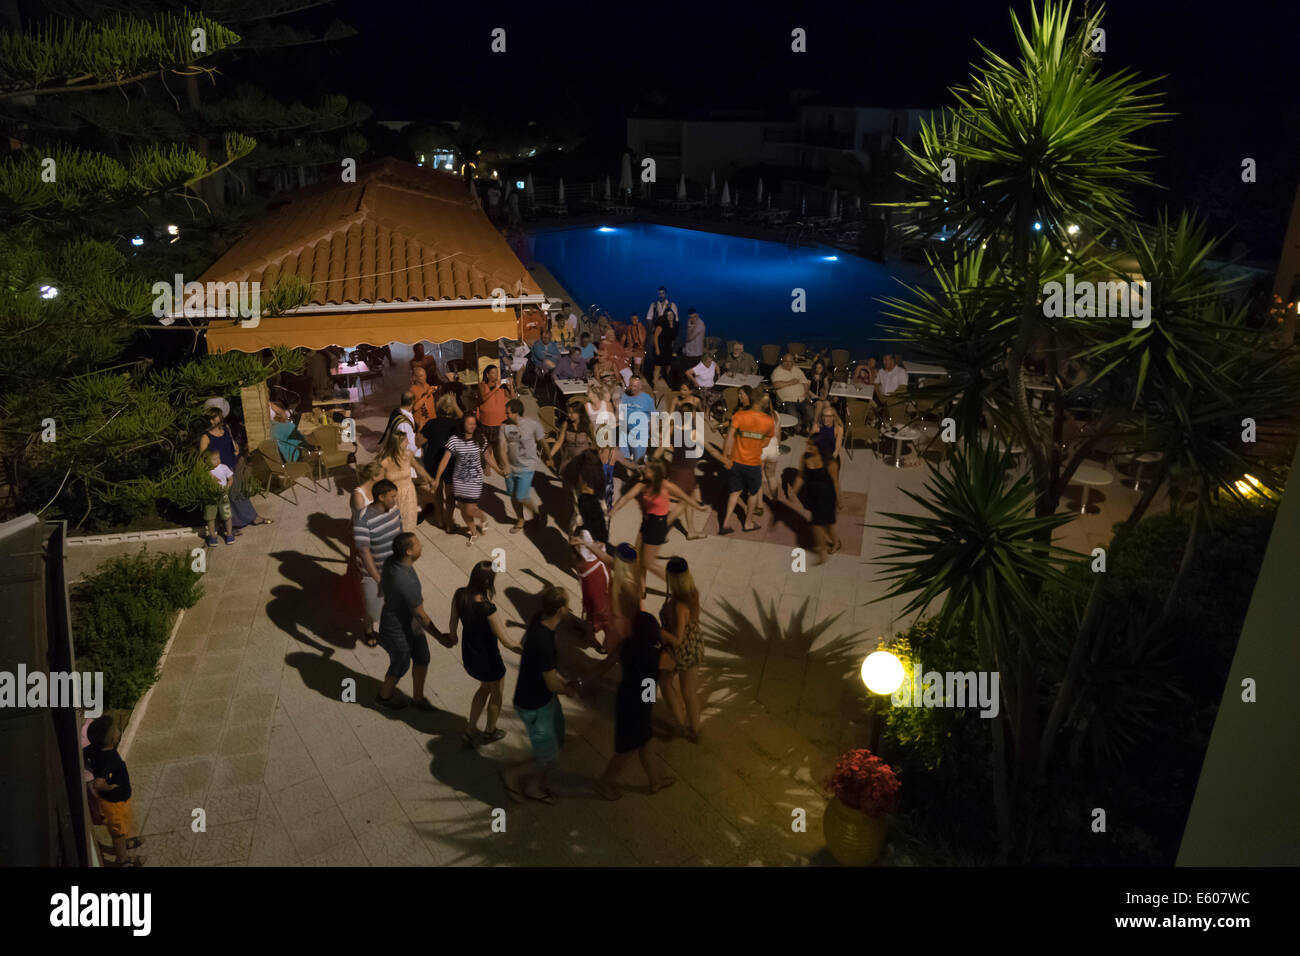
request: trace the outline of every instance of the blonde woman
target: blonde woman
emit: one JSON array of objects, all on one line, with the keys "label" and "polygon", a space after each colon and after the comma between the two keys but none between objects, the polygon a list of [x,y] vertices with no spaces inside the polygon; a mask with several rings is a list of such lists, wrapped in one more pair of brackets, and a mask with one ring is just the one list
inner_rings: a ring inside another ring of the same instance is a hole
[{"label": "blonde woman", "polygon": [[840,459],[844,438],[844,424],[829,401],[823,401],[819,405],[814,418],[814,428],[811,439],[815,444],[834,485],[837,497],[840,493],[839,483]]},{"label": "blonde woman", "polygon": [[373,502],[373,486],[376,481],[383,477],[384,469],[376,459],[360,467],[358,473],[360,483],[350,496],[350,506],[354,519],[358,512],[362,511]]},{"label": "blonde woman", "polygon": [[631,545],[624,543],[615,548],[613,555],[610,591],[610,625],[606,633],[604,648],[613,660],[617,660],[616,653],[618,646],[630,633],[636,616],[643,606],[643,574],[637,551]]},{"label": "blonde woman", "polygon": [[414,532],[418,522],[419,509],[415,481],[419,480],[423,488],[430,491],[433,485],[431,477],[420,462],[410,450],[406,433],[395,428],[387,433],[380,450],[378,461],[383,471],[383,477],[393,482],[398,491],[398,506],[401,515],[403,532]]},{"label": "blonde woman", "polygon": [[700,729],[700,696],[698,668],[703,659],[704,649],[700,628],[700,597],[685,558],[675,557],[668,562],[666,575],[668,595],[660,614],[661,638],[665,650],[660,654],[660,684],[678,726],[678,733],[698,744]]}]

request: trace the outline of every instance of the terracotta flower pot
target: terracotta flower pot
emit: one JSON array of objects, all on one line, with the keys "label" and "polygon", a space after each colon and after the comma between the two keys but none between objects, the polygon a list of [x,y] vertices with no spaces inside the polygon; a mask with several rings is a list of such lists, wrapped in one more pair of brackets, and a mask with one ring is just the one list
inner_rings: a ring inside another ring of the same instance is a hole
[{"label": "terracotta flower pot", "polygon": [[868,815],[843,803],[838,797],[832,797],[825,810],[823,820],[823,829],[829,851],[838,862],[846,866],[866,866],[874,862],[882,851],[888,831],[886,818]]}]

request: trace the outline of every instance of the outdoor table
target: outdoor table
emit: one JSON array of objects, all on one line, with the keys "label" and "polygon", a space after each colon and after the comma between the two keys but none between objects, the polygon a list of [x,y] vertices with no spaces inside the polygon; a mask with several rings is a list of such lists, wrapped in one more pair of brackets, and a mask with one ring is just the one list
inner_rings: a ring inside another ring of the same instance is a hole
[{"label": "outdoor table", "polygon": [[894,441],[894,466],[897,468],[901,467],[902,458],[901,451],[901,446],[903,442],[913,443],[923,437],[920,430],[911,425],[881,430],[881,436]]},{"label": "outdoor table", "polygon": [[360,376],[369,372],[369,367],[363,360],[351,365],[341,364],[330,372],[331,378],[338,380],[342,380],[351,400],[360,401]]},{"label": "outdoor table", "polygon": [[568,396],[581,394],[585,394],[588,390],[588,386],[586,381],[579,379],[562,379],[558,378],[554,380],[563,395]]},{"label": "outdoor table", "polygon": [[922,380],[928,378],[947,378],[949,373],[947,369],[939,366],[913,362],[908,362],[905,368],[909,378],[914,377]]},{"label": "outdoor table", "polygon": [[342,406],[348,411],[353,403],[350,398],[343,398],[338,398],[317,399],[313,400],[313,408],[322,410],[331,409]]},{"label": "outdoor table", "polygon": [[858,386],[848,382],[832,383],[827,396],[833,400],[838,400],[838,408],[841,418],[845,417],[847,413],[847,401],[851,398],[869,401],[873,399],[875,386],[871,385]]},{"label": "outdoor table", "polygon": [[874,391],[874,386],[868,385],[856,385],[846,382],[838,382],[831,385],[828,393],[830,398],[849,399],[847,398],[869,399],[873,397]]},{"label": "outdoor table", "polygon": [[1103,468],[1097,465],[1089,463],[1083,463],[1077,470],[1069,482],[1084,485],[1080,514],[1087,514],[1089,494],[1092,487],[1103,487],[1113,482],[1113,476]]},{"label": "outdoor table", "polygon": [[728,373],[719,377],[717,381],[717,386],[722,388],[731,387],[748,387],[753,388],[758,386],[764,381],[761,375],[735,375]]},{"label": "outdoor table", "polygon": [[1137,464],[1137,470],[1133,479],[1125,479],[1122,483],[1129,484],[1131,480],[1132,490],[1137,491],[1141,490],[1140,484],[1142,476],[1143,466],[1147,463],[1151,463],[1159,461],[1163,458],[1163,452],[1156,450],[1152,450],[1139,453],[1132,458]]}]

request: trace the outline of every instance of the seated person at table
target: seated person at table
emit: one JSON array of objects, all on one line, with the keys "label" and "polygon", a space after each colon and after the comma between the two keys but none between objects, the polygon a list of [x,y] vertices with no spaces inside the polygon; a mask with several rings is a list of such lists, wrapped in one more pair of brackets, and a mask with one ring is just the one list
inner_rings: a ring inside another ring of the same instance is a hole
[{"label": "seated person at table", "polygon": [[813,419],[813,408],[809,392],[809,382],[804,372],[794,364],[794,356],[788,352],[782,356],[780,365],[772,372],[771,383],[776,392],[779,410],[783,413],[793,415],[798,419],[800,429],[805,432],[811,427]]},{"label": "seated person at table", "polygon": [[304,452],[310,450],[305,438],[292,421],[277,421],[272,422],[270,429],[270,437],[276,441],[282,459],[286,462],[296,462],[302,459]]},{"label": "seated person at table", "polygon": [[731,350],[723,364],[724,374],[735,375],[758,375],[758,368],[755,358],[744,350],[743,343],[736,341],[731,344]]},{"label": "seated person at table", "polygon": [[875,357],[868,357],[867,359],[858,363],[853,371],[852,384],[859,387],[872,386],[876,384],[877,371]]},{"label": "seated person at table", "polygon": [[621,344],[627,352],[634,367],[639,367],[643,361],[646,349],[646,330],[637,314],[633,313],[630,317],[628,323],[621,331],[618,337]]},{"label": "seated person at table", "polygon": [[705,408],[710,408],[714,400],[714,385],[722,370],[714,360],[713,352],[706,350],[698,363],[687,369],[686,374],[688,378],[700,391],[700,396]]},{"label": "seated person at table", "polygon": [[628,383],[632,375],[631,362],[626,350],[618,341],[611,329],[601,341],[599,360],[599,364],[608,365],[622,377],[624,384]]},{"label": "seated person at table", "polygon": [[556,368],[556,377],[562,379],[573,379],[582,380],[586,378],[587,372],[587,366],[580,356],[580,350],[576,348],[571,348],[561,356]]},{"label": "seated person at table", "polygon": [[591,335],[584,331],[580,336],[580,356],[584,363],[590,364],[596,356],[596,346],[591,340]]},{"label": "seated person at table", "polygon": [[882,358],[883,368],[876,374],[876,390],[879,396],[887,396],[900,389],[906,389],[908,380],[908,374],[901,366],[897,364],[894,355],[886,353]]}]

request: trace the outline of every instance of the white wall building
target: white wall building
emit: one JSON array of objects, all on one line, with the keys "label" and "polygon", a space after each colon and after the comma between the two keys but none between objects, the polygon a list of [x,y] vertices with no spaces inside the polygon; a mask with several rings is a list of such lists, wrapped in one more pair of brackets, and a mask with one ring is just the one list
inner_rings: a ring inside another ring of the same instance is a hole
[{"label": "white wall building", "polygon": [[827,169],[829,158],[838,153],[853,153],[869,167],[872,154],[886,149],[897,139],[912,145],[927,110],[813,105],[802,105],[792,119],[776,120],[752,113],[730,115],[715,113],[707,118],[681,119],[630,117],[627,121],[627,146],[638,156],[656,158],[658,182],[674,181],[684,173],[689,181],[706,182],[712,171],[721,177],[731,170],[761,164],[799,167],[815,172]]}]

